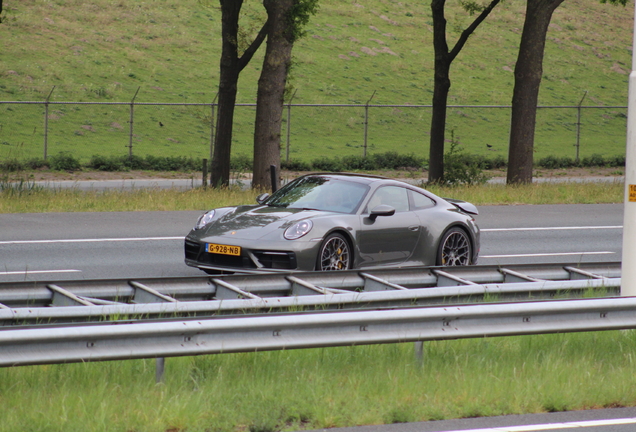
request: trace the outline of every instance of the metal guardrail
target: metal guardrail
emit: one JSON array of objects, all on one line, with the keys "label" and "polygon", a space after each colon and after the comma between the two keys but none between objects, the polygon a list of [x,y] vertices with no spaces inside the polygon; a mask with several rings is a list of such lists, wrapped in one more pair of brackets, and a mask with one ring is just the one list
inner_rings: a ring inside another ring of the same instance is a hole
[{"label": "metal guardrail", "polygon": [[574,298],[589,295],[590,289],[598,296],[617,295],[620,287],[620,263],[590,263],[567,265],[539,265],[447,267],[425,267],[389,270],[333,272],[321,272],[256,275],[238,275],[217,277],[165,278],[137,280],[112,280],[0,283],[0,326],[26,325],[47,322],[102,321],[123,318],[131,319],[148,319],[254,313],[266,313],[285,311],[373,308],[465,303],[483,301],[523,301],[561,297]]},{"label": "metal guardrail", "polygon": [[636,297],[620,298],[559,300],[536,302],[440,306],[367,311],[336,311],[240,317],[239,316],[154,322],[115,322],[0,330],[0,366],[7,366],[180,356],[271,350],[326,347],[483,337],[538,334],[560,332],[594,331],[636,328]]}]

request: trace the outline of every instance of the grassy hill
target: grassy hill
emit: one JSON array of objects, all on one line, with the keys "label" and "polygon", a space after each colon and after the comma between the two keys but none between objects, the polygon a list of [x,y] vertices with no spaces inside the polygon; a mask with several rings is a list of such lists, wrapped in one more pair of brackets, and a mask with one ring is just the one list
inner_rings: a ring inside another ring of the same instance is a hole
[{"label": "grassy hill", "polygon": [[[50,93],[51,102],[75,101],[112,103],[107,105],[49,105],[48,155],[67,151],[84,160],[95,154],[128,154],[130,105],[112,102],[129,103],[138,90],[135,103],[212,103],[217,92],[220,45],[220,13],[215,0],[93,0],[5,0],[4,22],[0,25],[0,101],[44,101]],[[364,104],[374,95],[371,103],[404,106],[369,109],[369,153],[391,150],[427,156],[431,109],[406,106],[431,104],[433,75],[432,22],[429,3],[403,2],[384,0],[351,1],[321,0],[319,11],[306,28],[308,34],[294,46],[295,61],[290,82],[295,104]],[[577,105],[586,93],[583,106],[608,107],[583,110],[581,122],[581,156],[625,154],[625,110],[611,107],[627,105],[627,79],[630,70],[633,7],[602,5],[596,0],[568,0],[555,12],[548,36],[540,101],[541,106]],[[452,67],[451,105],[509,105],[512,93],[514,67],[523,21],[524,1],[508,0],[499,5],[473,36]],[[133,144],[135,155],[209,156],[211,106],[136,105]],[[309,160],[322,156],[362,154],[364,108],[303,106],[292,108],[290,158]],[[450,107],[447,130],[471,153],[506,157],[510,110],[503,108]],[[41,158],[44,145],[44,105],[0,104],[0,157]],[[577,111],[572,108],[550,109],[539,109],[535,157],[575,155]],[[233,154],[251,155],[254,108],[238,106]],[[241,74],[238,102],[254,104],[263,48]],[[447,5],[449,40],[454,41],[471,19],[455,1]],[[264,16],[258,0],[248,0],[245,9],[245,26],[254,33]]]}]

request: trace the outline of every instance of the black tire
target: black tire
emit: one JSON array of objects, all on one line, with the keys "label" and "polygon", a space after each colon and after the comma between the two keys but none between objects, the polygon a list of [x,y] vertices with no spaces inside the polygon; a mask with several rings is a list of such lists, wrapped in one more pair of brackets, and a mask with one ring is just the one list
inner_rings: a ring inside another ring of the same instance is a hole
[{"label": "black tire", "polygon": [[326,271],[347,270],[351,268],[352,264],[352,259],[351,248],[346,238],[342,235],[337,233],[333,233],[326,238],[322,243],[320,247],[317,259],[316,269],[319,271]]},{"label": "black tire", "polygon": [[437,265],[446,266],[463,266],[471,264],[472,256],[472,247],[470,239],[465,231],[457,227],[453,227],[445,232],[439,244],[437,255]]}]

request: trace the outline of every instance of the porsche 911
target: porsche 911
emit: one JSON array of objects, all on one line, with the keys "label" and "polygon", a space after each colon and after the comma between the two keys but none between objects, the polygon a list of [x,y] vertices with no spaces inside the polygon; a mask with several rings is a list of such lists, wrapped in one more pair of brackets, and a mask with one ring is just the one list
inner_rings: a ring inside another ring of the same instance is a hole
[{"label": "porsche 911", "polygon": [[452,266],[476,264],[480,245],[480,232],[474,217],[478,212],[475,206],[465,201],[441,198],[424,189],[396,180],[368,175],[318,173],[299,177],[272,194],[258,195],[256,204],[213,209],[203,214],[185,239],[185,263],[211,274],[307,271],[319,271],[416,266]]}]

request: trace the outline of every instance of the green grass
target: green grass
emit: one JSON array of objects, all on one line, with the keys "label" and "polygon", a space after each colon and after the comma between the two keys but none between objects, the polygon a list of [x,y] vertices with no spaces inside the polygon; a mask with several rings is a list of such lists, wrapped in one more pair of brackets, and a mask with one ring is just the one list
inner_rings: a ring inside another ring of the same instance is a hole
[{"label": "green grass", "polygon": [[[204,210],[211,208],[255,202],[257,191],[243,191],[237,188],[216,190],[198,188],[185,191],[171,190],[145,189],[126,191],[82,191],[74,189],[52,190],[35,187],[32,182],[27,181],[13,186],[3,186],[0,182],[0,213],[74,212]],[[624,185],[618,181],[614,183],[583,183],[538,184],[513,186],[497,185],[450,187],[432,187],[428,189],[439,196],[463,199],[477,205],[553,204],[572,204],[617,203],[623,202]]]},{"label": "green grass", "polygon": [[[60,0],[5,0],[6,17],[0,28],[3,51],[0,61],[0,101],[42,101],[53,91],[50,101],[129,102],[138,91],[136,102],[174,102],[210,103],[217,93],[220,45],[220,22],[217,4],[211,0],[155,0],[144,2]],[[316,104],[365,104],[375,91],[372,104],[431,104],[433,61],[430,4],[378,0],[355,2],[323,0],[307,27],[307,34],[294,48],[295,63],[290,82],[296,92],[293,103]],[[626,106],[628,72],[631,62],[632,8],[603,5],[594,0],[573,0],[556,9],[548,37],[539,105],[577,105],[587,90],[584,106]],[[514,65],[523,21],[524,1],[514,0],[501,3],[473,35],[451,69],[450,105],[509,105],[512,93]],[[50,105],[47,154],[70,151],[85,162],[94,154],[113,155],[128,154],[129,105]],[[139,155],[209,157],[210,107],[137,105],[135,109],[133,152]],[[297,107],[292,110],[290,157],[307,161],[326,155],[362,154],[364,108],[327,108]],[[368,153],[391,151],[428,155],[430,110],[423,108],[370,108]],[[509,109],[450,108],[447,127],[469,153],[507,156]],[[44,110],[42,105],[0,105],[0,157],[34,158],[43,156]],[[596,153],[608,156],[625,154],[625,112],[622,108],[584,109],[581,128],[581,158]],[[540,109],[538,116],[535,157],[575,156],[576,109]],[[252,155],[254,108],[238,106],[233,147],[234,155]],[[254,103],[263,49],[243,71],[239,85],[238,103]],[[449,3],[447,12],[449,40],[453,42],[471,19],[457,4]],[[244,18],[248,27],[262,17],[260,2],[246,2]]]},{"label": "green grass", "polygon": [[415,360],[413,344],[400,344],[205,356],[167,359],[164,384],[154,384],[154,360],[128,361],[6,368],[0,369],[0,398],[3,408],[0,418],[0,431],[158,431],[213,431],[217,432],[286,431],[512,414],[534,413],[608,407],[633,406],[636,402],[636,379],[633,374],[636,332],[632,331],[609,332],[425,342],[422,367]]}]

